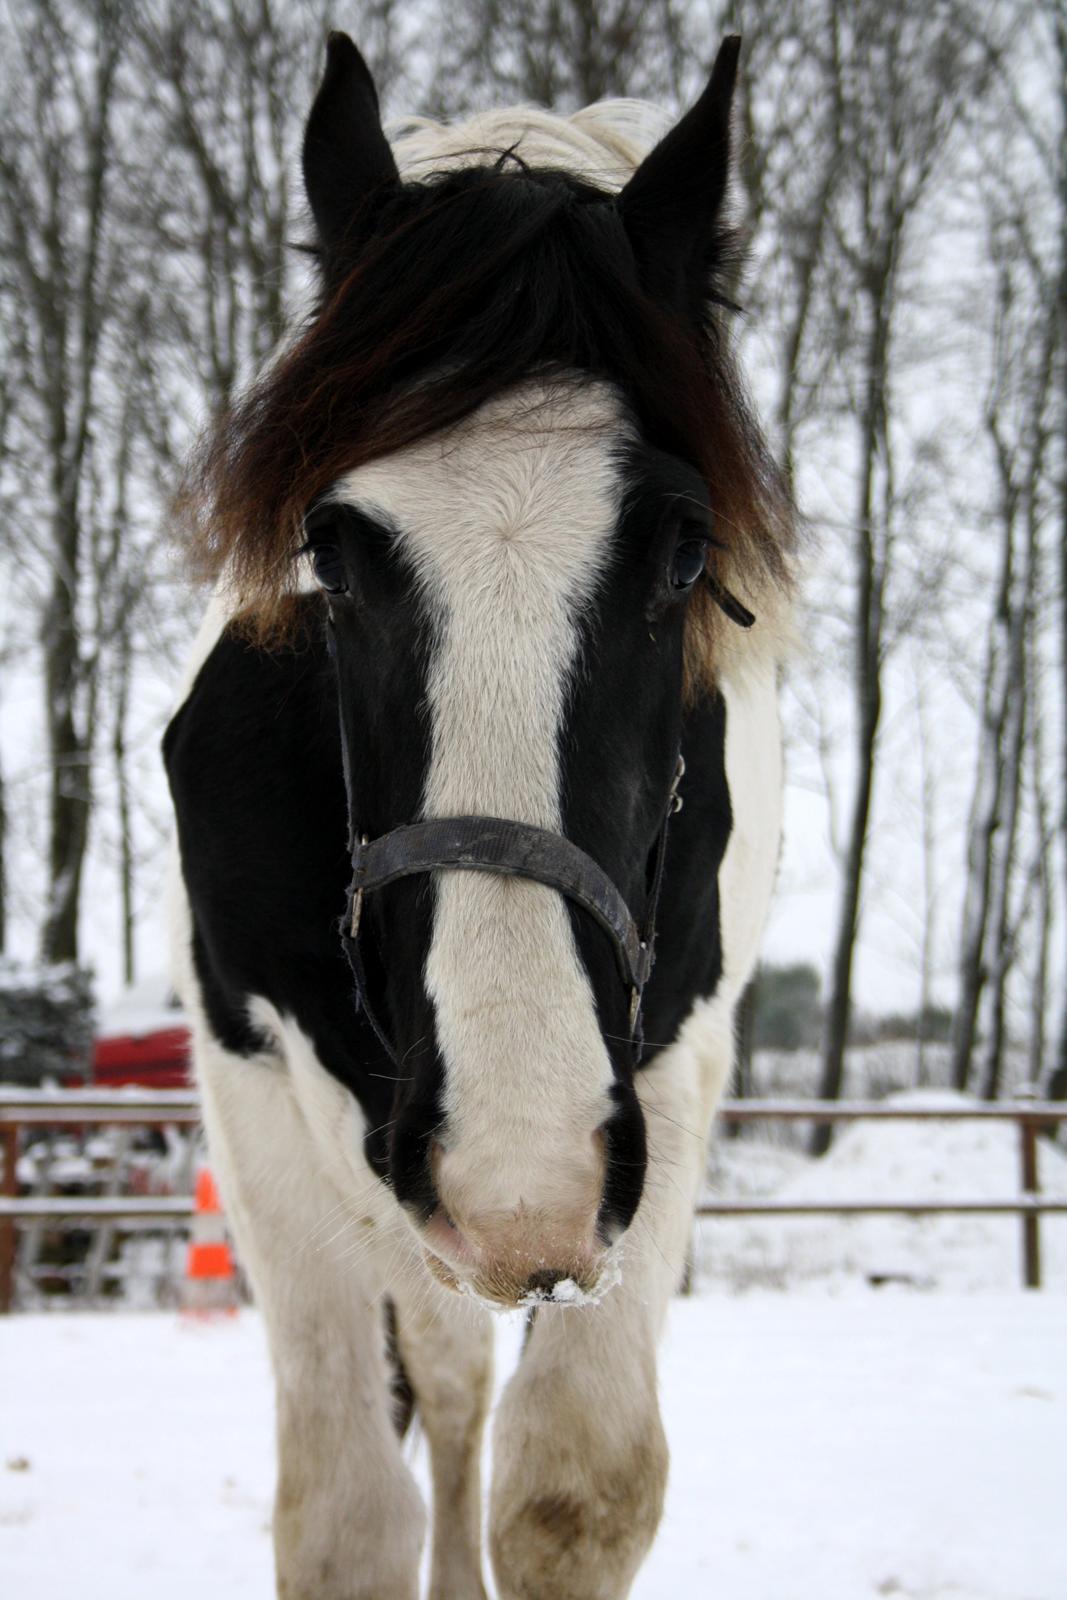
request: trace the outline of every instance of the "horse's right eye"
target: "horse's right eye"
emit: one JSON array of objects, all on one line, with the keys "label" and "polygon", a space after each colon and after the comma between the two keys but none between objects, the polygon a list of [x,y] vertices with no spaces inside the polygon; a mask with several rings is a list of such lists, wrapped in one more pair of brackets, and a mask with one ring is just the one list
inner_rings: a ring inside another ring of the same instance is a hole
[{"label": "horse's right eye", "polygon": [[339,547],[334,544],[324,543],[312,545],[310,551],[315,579],[323,590],[330,595],[339,595],[347,592],[348,584],[344,564]]}]

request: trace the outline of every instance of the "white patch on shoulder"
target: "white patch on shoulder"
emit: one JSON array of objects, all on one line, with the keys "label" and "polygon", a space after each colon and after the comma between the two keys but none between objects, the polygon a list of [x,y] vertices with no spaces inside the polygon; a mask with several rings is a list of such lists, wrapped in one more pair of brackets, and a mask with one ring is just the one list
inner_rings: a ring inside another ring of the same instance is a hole
[{"label": "white patch on shoulder", "polygon": [[[388,520],[398,532],[400,552],[415,574],[435,637],[427,690],[432,733],[423,809],[426,816],[481,814],[509,818],[558,832],[561,827],[559,744],[568,680],[577,657],[579,622],[608,563],[623,490],[619,446],[631,429],[619,399],[607,385],[530,385],[482,408],[469,422],[351,473],[336,495]],[[425,974],[445,1063],[449,1150],[463,1151],[461,1185],[478,1211],[577,1202],[592,1182],[590,1137],[610,1111],[611,1066],[599,1032],[592,990],[578,956],[562,896],[538,883],[445,871],[437,876],[435,923]]]}]

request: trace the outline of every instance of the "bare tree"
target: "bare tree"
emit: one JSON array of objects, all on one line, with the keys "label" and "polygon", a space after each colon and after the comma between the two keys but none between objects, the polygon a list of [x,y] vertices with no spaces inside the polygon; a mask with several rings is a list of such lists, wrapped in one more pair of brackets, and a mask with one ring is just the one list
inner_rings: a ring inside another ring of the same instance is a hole
[{"label": "bare tree", "polygon": [[[1038,844],[1037,854],[1032,875],[1035,887],[1035,933],[1032,964],[1029,980],[1030,993],[1027,1080],[1035,1088],[1041,1083],[1045,1070],[1049,992],[1048,974],[1054,917],[1053,843],[1056,831],[1052,823],[1047,784],[1046,755],[1040,714],[1031,718],[1029,746],[1031,786]],[[1028,641],[1029,659],[1027,678],[1031,684],[1039,683],[1041,674],[1037,658],[1036,629],[1031,628]]]},{"label": "bare tree", "polygon": [[0,765],[0,957],[5,953],[7,938],[7,819],[8,815],[7,796],[2,767]]},{"label": "bare tree", "polygon": [[[855,577],[853,614],[855,718],[853,754],[854,775],[838,921],[827,1004],[820,1087],[826,1099],[840,1094],[851,1004],[852,978],[874,785],[876,752],[883,701],[883,666],[892,635],[888,611],[898,513],[893,441],[894,342],[908,239],[976,78],[968,49],[968,33],[952,6],[908,4],[885,8],[873,2],[840,8],[840,93],[847,171],[838,182],[834,237],[844,270],[837,276],[838,325],[852,332],[839,357],[855,409],[855,508],[852,542]],[[817,1150],[829,1143],[828,1127],[816,1132]]]},{"label": "bare tree", "polygon": [[[982,420],[995,475],[994,523],[999,553],[981,689],[976,769],[967,835],[966,881],[959,949],[959,994],[953,1033],[953,1082],[961,1089],[970,1086],[983,1016],[978,1087],[987,1098],[997,1094],[1004,1064],[1008,986],[1033,885],[1044,881],[1051,838],[1043,816],[1043,780],[1038,767],[1033,782],[1039,812],[1030,866],[1023,871],[1022,811],[1027,737],[1041,758],[1036,636],[1042,620],[1037,600],[1042,538],[1054,495],[1052,465],[1055,436],[1056,374],[1064,359],[1064,329],[1055,312],[1058,242],[1044,235],[1053,195],[1045,143],[1018,98],[1013,59],[991,52],[999,71],[996,127],[986,130],[981,187],[991,279],[990,381]],[[1049,906],[1036,939],[1047,955]]]},{"label": "bare tree", "polygon": [[42,953],[50,961],[74,961],[78,952],[78,904],[89,827],[93,683],[81,646],[85,546],[84,527],[94,417],[116,281],[121,267],[110,228],[117,78],[123,40],[122,8],[108,0],[93,5],[36,0],[22,12],[18,34],[5,40],[4,116],[8,135],[0,152],[0,208],[5,276],[17,288],[24,307],[24,355],[19,463],[27,479],[24,505],[40,505],[41,556],[47,573],[40,637],[44,660],[45,718],[50,759],[48,901],[42,935]]},{"label": "bare tree", "polygon": [[[1058,529],[1059,565],[1059,605],[1061,668],[1061,700],[1063,723],[1060,833],[1063,874],[1063,909],[1067,918],[1067,17],[1059,0],[1047,0],[1041,11],[1052,38],[1057,90],[1054,131],[1045,148],[1045,166],[1051,180],[1058,237],[1058,268],[1055,281],[1055,294],[1050,307],[1057,331],[1057,362],[1056,395],[1059,417],[1059,472],[1053,517]],[[1067,992],[1062,999],[1060,1042],[1056,1067],[1052,1079],[1057,1092],[1067,1097]]]},{"label": "bare tree", "polygon": [[[111,728],[123,886],[124,964],[131,967],[136,805],[125,775],[124,724],[138,664],[138,631],[161,614],[160,502],[194,425],[266,356],[284,328],[284,293],[300,258],[288,246],[299,233],[289,182],[301,119],[326,30],[325,3],[274,8],[270,0],[226,0],[178,6],[167,0],[27,0],[16,22],[1,20],[0,96],[6,133],[0,152],[0,299],[3,369],[0,373],[0,496],[7,517],[0,550],[14,546],[13,517],[19,524],[19,574],[28,569],[36,592],[49,765],[47,883],[40,944],[48,961],[78,957],[78,915],[102,716]],[[381,69],[396,27],[397,5],[382,0],[361,9]]]},{"label": "bare tree", "polygon": [[755,243],[755,271],[743,299],[774,339],[778,367],[774,411],[779,453],[790,483],[794,481],[797,432],[819,407],[836,343],[825,339],[827,321],[819,305],[828,288],[834,260],[833,226],[838,186],[846,171],[846,120],[840,15],[842,7],[834,0],[813,6],[809,0],[731,0],[723,12],[722,27],[745,35],[745,69],[739,85],[738,113],[743,135],[739,161],[748,230]]},{"label": "bare tree", "polygon": [[687,10],[676,0],[659,0],[651,5],[635,0],[464,0],[451,10],[450,25],[429,97],[429,109],[436,113],[454,112],[488,100],[525,101],[568,111],[608,96],[645,95],[660,99],[677,98],[690,49]]},{"label": "bare tree", "polygon": [[[189,413],[223,406],[271,353],[285,329],[300,257],[293,247],[304,235],[302,194],[293,185],[303,115],[320,63],[332,11],[325,0],[300,0],[281,6],[270,0],[155,0],[141,15],[136,28],[137,57],[145,77],[140,119],[149,134],[137,193],[158,253],[166,330],[161,346],[197,380],[182,409]],[[380,84],[387,92],[400,76],[399,6],[392,0],[358,6],[349,19]]]},{"label": "bare tree", "polygon": [[922,1088],[928,1081],[927,1038],[933,1002],[933,974],[939,892],[936,869],[937,850],[936,803],[936,783],[929,712],[925,687],[920,679],[916,685],[916,716],[919,748],[922,862],[922,914],[920,944],[920,975],[917,1026],[915,1084]]}]

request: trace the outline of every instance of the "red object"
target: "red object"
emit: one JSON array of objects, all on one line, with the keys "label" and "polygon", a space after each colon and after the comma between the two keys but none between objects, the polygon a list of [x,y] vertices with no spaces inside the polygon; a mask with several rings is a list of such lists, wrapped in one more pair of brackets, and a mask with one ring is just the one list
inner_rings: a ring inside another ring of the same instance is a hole
[{"label": "red object", "polygon": [[198,1315],[221,1312],[235,1312],[237,1302],[235,1265],[228,1239],[217,1186],[209,1169],[202,1166],[197,1173],[192,1230],[187,1253],[186,1277],[183,1296],[183,1310]]},{"label": "red object", "polygon": [[92,1074],[93,1084],[103,1089],[132,1085],[158,1089],[191,1087],[189,1051],[190,1043],[188,1027],[181,1024],[142,1035],[116,1035],[97,1038],[94,1044]]},{"label": "red object", "polygon": [[191,1243],[188,1250],[187,1275],[190,1279],[231,1280],[235,1274],[231,1251],[227,1242],[215,1242]]},{"label": "red object", "polygon": [[210,1169],[201,1166],[197,1176],[195,1188],[195,1210],[197,1214],[222,1214],[222,1207],[217,1187]]}]

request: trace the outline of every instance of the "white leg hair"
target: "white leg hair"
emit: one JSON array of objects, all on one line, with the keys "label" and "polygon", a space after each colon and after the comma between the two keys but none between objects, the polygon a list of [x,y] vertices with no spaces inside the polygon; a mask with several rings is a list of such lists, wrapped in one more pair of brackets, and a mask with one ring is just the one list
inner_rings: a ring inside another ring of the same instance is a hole
[{"label": "white leg hair", "polygon": [[623,1600],[652,1541],[662,1509],[669,1460],[656,1395],[656,1344],[667,1306],[684,1268],[694,1203],[703,1168],[706,1131],[732,1062],[731,1009],[717,1000],[699,1005],[674,1045],[638,1077],[638,1089],[648,1128],[649,1168],[644,1195],[622,1250],[622,1280],[599,1304],[578,1309],[539,1307],[525,1352],[500,1404],[495,1423],[490,1545],[501,1600]]},{"label": "white leg hair", "polygon": [[484,1422],[491,1397],[493,1330],[491,1313],[439,1285],[421,1266],[417,1277],[405,1272],[396,1279],[391,1291],[396,1305],[398,1340],[402,1357],[416,1395],[418,1412],[430,1446],[433,1489],[433,1552],[429,1600],[486,1600],[481,1571],[481,1511],[480,1456]]},{"label": "white leg hair", "polygon": [[[323,1148],[307,1118],[291,1070],[271,1059],[246,1060],[229,1055],[198,1029],[196,1057],[211,1155],[234,1232],[268,1330],[277,1396],[278,1480],[273,1518],[278,1600],[416,1600],[425,1515],[419,1491],[404,1460],[392,1421],[383,1333],[383,1297],[399,1242],[376,1192],[382,1186],[368,1169],[355,1185],[343,1159]],[[333,1133],[350,1138],[358,1154],[362,1132],[356,1112],[342,1105],[339,1084]]]},{"label": "white leg hair", "polygon": [[421,1495],[405,1462],[392,1420],[384,1342],[383,1297],[400,1260],[415,1253],[393,1200],[362,1157],[363,1120],[353,1097],[320,1066],[306,1037],[262,1000],[253,1004],[254,1017],[276,1046],[251,1060],[230,1054],[215,1039],[203,1014],[190,961],[187,908],[180,890],[173,897],[176,979],[193,1024],[194,1057],[211,1157],[230,1221],[267,1327],[276,1384],[279,1465],[274,1520],[278,1600],[416,1600],[425,1518]]}]

